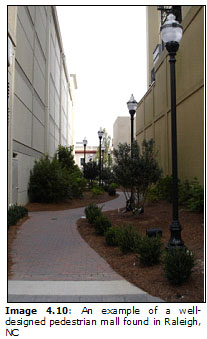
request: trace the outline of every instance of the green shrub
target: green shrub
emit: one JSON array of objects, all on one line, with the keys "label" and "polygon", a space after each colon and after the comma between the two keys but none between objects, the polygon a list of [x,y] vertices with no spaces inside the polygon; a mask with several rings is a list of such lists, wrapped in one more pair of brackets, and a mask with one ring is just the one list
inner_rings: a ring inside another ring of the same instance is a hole
[{"label": "green shrub", "polygon": [[112,226],[106,231],[105,236],[106,242],[108,246],[119,246],[120,242],[120,239],[122,235],[123,228],[118,226]]},{"label": "green shrub", "polygon": [[[182,205],[194,212],[204,212],[204,190],[202,186],[201,186],[198,181],[195,177],[192,181],[186,180],[184,182],[178,181],[178,195],[179,205]],[[167,176],[161,179],[160,179],[157,185],[148,191],[147,196],[148,201],[165,200],[172,203],[172,197],[173,183],[172,176]]]},{"label": "green shrub", "polygon": [[87,219],[90,224],[93,224],[95,220],[98,216],[102,215],[102,211],[101,213],[102,207],[101,208],[96,205],[92,203],[90,204],[89,205],[89,206],[85,208],[85,214]]},{"label": "green shrub", "polygon": [[30,172],[30,178],[28,187],[28,191],[30,202],[56,203],[65,199],[65,198],[82,197],[83,192],[86,187],[86,181],[83,177],[82,173],[74,161],[72,151],[72,147],[67,147],[59,146],[58,150],[51,161],[48,156],[46,156],[38,161],[36,160],[33,168]]},{"label": "green shrub", "polygon": [[184,205],[189,209],[194,212],[203,212],[204,210],[204,191],[203,187],[199,184],[197,179],[195,177],[195,179],[189,182],[188,184],[189,190],[188,199],[185,200]]},{"label": "green shrub", "polygon": [[30,171],[30,178],[29,182],[28,191],[30,202],[50,202],[48,203],[58,202],[69,196],[69,190],[68,173],[66,169],[63,169],[55,157],[51,162],[47,155],[46,157],[39,160],[40,161],[35,161],[35,163],[32,171]]},{"label": "green shrub", "polygon": [[170,283],[174,285],[179,285],[188,280],[192,272],[192,270],[195,264],[195,260],[194,256],[191,251],[185,248],[184,249],[174,248],[169,248],[166,253],[164,258],[163,263],[165,274]]},{"label": "green shrub", "polygon": [[108,192],[109,190],[109,185],[106,183],[105,182],[103,188],[105,192]]},{"label": "green shrub", "polygon": [[83,195],[83,193],[86,188],[87,181],[83,178],[83,175],[80,169],[75,163],[73,153],[73,147],[71,146],[68,147],[59,145],[56,153],[54,157],[59,163],[63,171],[64,174],[65,172],[67,176],[68,186],[68,197],[72,199],[73,198],[81,198]]},{"label": "green shrub", "polygon": [[190,188],[190,182],[187,180],[183,181],[185,182],[179,183],[178,188],[178,193],[179,205],[184,205],[189,198]]},{"label": "green shrub", "polygon": [[165,200],[169,202],[172,202],[172,195],[173,183],[172,176],[167,175],[159,180],[156,186],[157,193],[160,200]]},{"label": "green shrub", "polygon": [[194,212],[203,212],[204,208],[204,190],[202,186],[201,186],[198,181],[196,177],[192,181],[186,180],[182,183],[180,183],[179,188],[179,204],[184,206],[190,210]]},{"label": "green shrub", "polygon": [[150,266],[159,263],[162,251],[162,244],[160,238],[161,237],[150,237],[146,236],[142,238],[139,245],[139,252],[140,256],[139,257],[141,264],[145,265],[146,266]]},{"label": "green shrub", "polygon": [[129,252],[129,251],[138,252],[139,248],[139,244],[141,236],[133,225],[123,225],[122,227],[122,231],[120,235],[120,238],[119,243],[121,251],[125,254]]},{"label": "green shrub", "polygon": [[104,234],[112,225],[110,221],[107,217],[102,214],[102,215],[97,216],[93,224],[93,225],[95,229],[96,234],[100,235],[104,235]]},{"label": "green shrub", "polygon": [[91,193],[92,192],[94,196],[96,196],[104,194],[104,189],[101,187],[94,187],[91,189]]},{"label": "green shrub", "polygon": [[16,225],[17,221],[27,215],[28,215],[28,211],[25,207],[21,206],[18,206],[16,203],[15,205],[11,205],[8,210],[7,217],[8,215],[7,222],[8,226]]},{"label": "green shrub", "polygon": [[149,188],[146,195],[146,199],[148,203],[156,202],[159,201],[159,196],[158,191],[156,186],[152,186],[154,187]]},{"label": "green shrub", "polygon": [[71,198],[80,198],[83,196],[83,192],[85,191],[87,183],[86,179],[83,178],[81,174],[81,176],[76,171],[68,175],[68,181],[69,193]]},{"label": "green shrub", "polygon": [[111,183],[108,188],[108,194],[111,196],[115,196],[116,195],[116,191],[117,185],[115,183]]}]

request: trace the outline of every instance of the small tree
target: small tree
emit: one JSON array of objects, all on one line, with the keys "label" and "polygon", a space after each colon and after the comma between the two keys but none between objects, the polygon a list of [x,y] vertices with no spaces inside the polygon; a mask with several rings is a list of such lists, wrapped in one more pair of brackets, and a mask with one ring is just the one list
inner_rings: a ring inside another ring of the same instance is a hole
[{"label": "small tree", "polygon": [[131,150],[130,146],[126,143],[119,143],[118,148],[119,149],[114,149],[114,157],[115,163],[113,167],[113,172],[115,179],[115,180],[121,187],[124,193],[127,203],[130,199],[130,193],[134,187],[135,186],[134,177],[130,174],[132,174],[132,165]]},{"label": "small tree", "polygon": [[113,168],[114,173],[117,183],[123,188],[127,203],[127,209],[133,210],[136,208],[143,210],[147,191],[149,187],[159,179],[161,174],[161,169],[160,169],[156,160],[153,148],[154,143],[152,139],[148,141],[143,140],[142,147],[142,153],[136,140],[131,147],[126,143],[118,145],[118,150],[114,150],[115,164]]},{"label": "small tree", "polygon": [[56,156],[58,160],[61,165],[62,168],[66,168],[69,172],[73,172],[74,168],[76,167],[73,154],[73,146],[68,146],[70,147],[59,145],[57,150],[56,152]]},{"label": "small tree", "polygon": [[[136,195],[138,208],[142,207],[143,210],[144,208],[144,204],[146,199],[146,195],[149,188],[159,180],[162,172],[155,157],[154,148],[154,142],[151,138],[148,142],[144,139],[142,143],[142,151],[137,160],[137,164],[135,172],[135,179]],[[137,148],[138,144],[135,143],[134,147]]]}]

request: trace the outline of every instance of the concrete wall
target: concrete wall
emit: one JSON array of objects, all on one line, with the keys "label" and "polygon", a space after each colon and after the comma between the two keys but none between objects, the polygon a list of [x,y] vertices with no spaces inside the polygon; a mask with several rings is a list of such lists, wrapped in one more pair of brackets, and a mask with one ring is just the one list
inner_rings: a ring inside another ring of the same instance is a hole
[{"label": "concrete wall", "polygon": [[[191,179],[196,176],[202,185],[204,180],[204,75],[204,10],[202,6],[187,6],[182,24],[184,31],[179,50],[176,56],[177,118],[178,161],[178,174],[181,179]],[[170,93],[170,68],[166,51],[163,52],[155,66],[155,81],[151,86],[148,91],[139,103],[136,114],[137,120],[136,131],[136,138],[140,144],[144,138],[148,139],[152,137],[155,141],[155,146],[158,153],[158,159],[165,175],[171,173],[171,134]]]},{"label": "concrete wall", "polygon": [[14,90],[15,68],[15,60],[16,38],[16,30],[17,10],[17,6],[9,6],[8,15],[8,49],[10,45],[10,51],[8,50],[9,61],[8,64],[8,170],[9,168],[8,175],[8,204],[12,201],[13,190],[16,194],[17,180],[12,184],[13,168],[16,168],[16,163],[13,164],[13,152],[12,131],[13,127],[12,123],[13,117],[13,112]]},{"label": "concrete wall", "polygon": [[17,6],[16,27],[16,45],[14,86],[13,93],[12,141],[13,153],[15,157],[15,167],[18,173],[13,176],[18,178],[17,182],[18,192],[16,202],[14,198],[10,197],[10,202],[21,204],[25,204],[28,200],[27,192],[29,176],[35,160],[47,153],[52,157],[57,149],[59,144],[66,145],[70,145],[72,128],[71,126],[72,104],[73,99],[70,92],[73,82],[69,77],[66,66],[61,37],[55,7],[51,6]]}]

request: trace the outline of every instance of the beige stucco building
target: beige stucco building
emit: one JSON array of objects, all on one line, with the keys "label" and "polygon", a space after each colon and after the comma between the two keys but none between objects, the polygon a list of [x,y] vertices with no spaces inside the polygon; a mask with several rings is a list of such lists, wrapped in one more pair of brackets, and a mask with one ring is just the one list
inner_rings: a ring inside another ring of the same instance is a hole
[{"label": "beige stucco building", "polygon": [[[114,123],[113,128],[113,148],[116,149],[117,149],[119,143],[126,143],[130,144],[131,142],[131,120],[130,115],[128,116],[118,116]],[[136,118],[134,118],[134,138],[136,134]]]},{"label": "beige stucco building", "polygon": [[[204,181],[204,6],[176,6],[181,8],[183,35],[176,57],[176,83],[177,105],[177,130],[178,152],[178,174],[180,179],[190,179],[197,177],[202,185]],[[147,34],[148,38],[147,43],[148,48],[147,52],[148,58],[148,83],[149,89],[139,103],[136,114],[136,138],[140,144],[144,138],[148,139],[153,137],[158,154],[158,159],[165,175],[171,173],[171,125],[170,80],[170,67],[167,52],[163,47],[160,37],[161,12],[157,10],[157,6],[147,6]]]},{"label": "beige stucco building", "polygon": [[45,154],[53,156],[59,144],[66,145],[71,145],[74,143],[73,136],[73,117],[74,111],[73,90],[77,88],[76,78],[75,74],[69,75],[67,68],[58,20],[57,14],[55,6],[8,6],[8,39],[12,58],[8,66],[9,97],[8,128],[8,203],[12,203],[25,204],[28,200],[27,190],[30,173],[35,159],[39,159]]}]

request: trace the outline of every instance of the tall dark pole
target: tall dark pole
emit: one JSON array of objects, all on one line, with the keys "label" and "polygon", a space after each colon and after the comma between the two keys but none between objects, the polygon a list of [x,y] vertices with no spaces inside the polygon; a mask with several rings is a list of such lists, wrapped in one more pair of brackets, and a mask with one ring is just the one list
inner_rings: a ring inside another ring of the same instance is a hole
[{"label": "tall dark pole", "polygon": [[101,140],[103,136],[104,132],[101,127],[99,131],[98,130],[99,142],[99,186],[101,186],[101,176],[102,178],[101,171]]},{"label": "tall dark pole", "polygon": [[83,170],[84,176],[85,178],[85,170],[86,156],[86,149],[87,141],[85,137],[83,141],[84,149],[84,165]]},{"label": "tall dark pole", "polygon": [[99,186],[101,186],[101,141],[102,137],[99,136]]},{"label": "tall dark pole", "polygon": [[180,23],[176,19],[174,14],[170,13],[163,24],[160,29],[161,34],[161,38],[164,43],[170,57],[169,61],[170,63],[170,72],[171,106],[171,132],[172,154],[172,175],[173,181],[172,204],[172,213],[173,219],[172,223],[170,227],[171,235],[170,239],[166,248],[176,248],[174,247],[182,248],[184,247],[184,243],[181,238],[181,226],[179,221],[178,212],[178,185],[177,162],[177,137],[176,114],[176,87],[175,64],[176,60],[175,57],[179,47],[179,43],[182,38],[183,29]]},{"label": "tall dark pole", "polygon": [[84,178],[85,176],[85,169],[86,155],[86,144],[84,144]]},{"label": "tall dark pole", "polygon": [[130,110],[129,112],[131,117],[131,158],[133,158],[133,154],[132,147],[134,139],[134,118],[135,112],[134,110]]},{"label": "tall dark pole", "polygon": [[102,165],[101,169],[102,173],[102,179],[101,177],[102,181],[102,186],[103,184],[103,172],[104,158],[104,148],[101,149],[102,153]]},{"label": "tall dark pole", "polygon": [[[133,149],[134,133],[134,120],[135,110],[131,110],[129,111],[131,118],[131,157],[133,160]],[[130,206],[129,205],[130,210],[133,210],[134,206],[134,192],[132,187],[131,189]]]},{"label": "tall dark pole", "polygon": [[110,150],[108,150],[108,166],[109,168],[111,164],[110,163]]},{"label": "tall dark pole", "polygon": [[180,45],[176,42],[166,42],[166,48],[169,54],[170,58],[169,60],[170,64],[170,74],[171,96],[171,129],[172,151],[172,176],[173,180],[172,209],[173,219],[172,223],[170,227],[171,235],[167,248],[172,247],[183,247],[184,243],[181,238],[181,231],[182,229],[179,221],[178,210],[178,185],[177,162],[177,136],[176,113],[176,80],[175,71],[176,53]]}]

